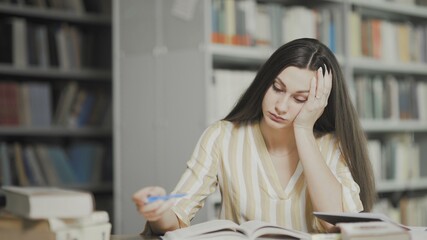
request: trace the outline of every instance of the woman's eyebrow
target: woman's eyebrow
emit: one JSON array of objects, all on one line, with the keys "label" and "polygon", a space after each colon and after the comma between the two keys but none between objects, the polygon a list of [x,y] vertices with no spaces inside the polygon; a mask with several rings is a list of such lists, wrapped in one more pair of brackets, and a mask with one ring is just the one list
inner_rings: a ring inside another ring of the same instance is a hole
[{"label": "woman's eyebrow", "polygon": [[[278,84],[281,84],[286,90],[286,86],[282,80],[278,77],[276,77],[276,81],[280,83]],[[309,90],[298,90],[300,91],[296,91],[296,93],[309,93]]]}]

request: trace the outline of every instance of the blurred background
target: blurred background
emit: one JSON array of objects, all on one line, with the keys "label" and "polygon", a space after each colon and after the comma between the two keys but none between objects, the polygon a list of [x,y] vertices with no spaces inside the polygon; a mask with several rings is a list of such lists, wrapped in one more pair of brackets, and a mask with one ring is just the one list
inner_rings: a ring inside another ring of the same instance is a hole
[{"label": "blurred background", "polygon": [[[96,209],[108,211],[113,224],[113,233],[139,233],[145,224],[144,220],[136,211],[130,196],[144,186],[161,185],[170,193],[183,172],[200,135],[208,125],[224,117],[254,77],[258,69],[277,47],[296,38],[305,37],[317,38],[332,49],[340,63],[369,143],[369,151],[376,178],[378,198],[374,211],[384,213],[394,220],[407,225],[427,226],[427,0],[320,0],[316,1],[254,0],[0,0],[0,185],[54,186],[91,191],[95,195]],[[210,197],[193,222],[217,218],[221,196],[217,193]],[[0,203],[4,206],[4,197],[0,196]]]}]

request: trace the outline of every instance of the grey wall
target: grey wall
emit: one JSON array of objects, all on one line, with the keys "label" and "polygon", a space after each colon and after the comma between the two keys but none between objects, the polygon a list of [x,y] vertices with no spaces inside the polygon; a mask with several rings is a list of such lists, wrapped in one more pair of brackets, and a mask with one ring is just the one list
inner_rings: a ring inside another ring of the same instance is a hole
[{"label": "grey wall", "polygon": [[[138,234],[145,222],[137,212],[131,198],[132,194],[142,187],[154,185],[163,186],[168,192],[172,190],[181,175],[198,139],[205,127],[205,105],[206,53],[200,48],[206,41],[204,8],[209,1],[197,1],[195,13],[191,20],[181,19],[171,14],[174,1],[166,0],[113,0],[113,27],[114,81],[113,85],[114,105],[114,165],[115,183],[114,187],[115,213],[114,225],[115,233]],[[203,219],[203,211],[198,218]]]}]

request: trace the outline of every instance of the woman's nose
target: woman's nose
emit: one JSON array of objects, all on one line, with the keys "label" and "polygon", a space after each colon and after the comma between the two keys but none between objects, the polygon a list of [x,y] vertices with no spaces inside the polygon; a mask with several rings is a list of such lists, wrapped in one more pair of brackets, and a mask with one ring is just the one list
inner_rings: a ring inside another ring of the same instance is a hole
[{"label": "woman's nose", "polygon": [[290,99],[289,96],[283,95],[277,100],[275,108],[276,112],[281,115],[286,113],[288,111],[289,99]]}]

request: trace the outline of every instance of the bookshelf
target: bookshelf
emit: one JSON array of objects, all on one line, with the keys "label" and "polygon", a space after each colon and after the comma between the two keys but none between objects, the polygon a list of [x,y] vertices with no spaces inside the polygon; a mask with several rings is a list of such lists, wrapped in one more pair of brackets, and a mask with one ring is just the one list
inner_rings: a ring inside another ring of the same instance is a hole
[{"label": "bookshelf", "polygon": [[[140,111],[129,113],[124,110],[115,114],[114,136],[116,140],[115,151],[116,180],[115,189],[123,189],[115,193],[115,204],[118,216],[115,220],[122,232],[137,231],[140,227],[140,218],[134,210],[134,206],[126,200],[133,192],[144,186],[152,184],[160,185],[171,191],[185,168],[185,163],[188,159],[200,135],[213,118],[212,109],[216,107],[214,98],[216,70],[243,71],[256,71],[263,62],[268,58],[275,48],[267,45],[245,46],[212,42],[212,33],[217,26],[213,22],[215,14],[213,4],[216,0],[195,3],[194,10],[186,20],[174,14],[173,9],[177,6],[167,1],[159,1],[155,3],[140,3],[120,2],[115,5],[115,44],[113,48],[116,55],[114,80],[115,100],[115,109],[120,109],[136,102],[141,103]],[[427,63],[425,59],[421,61],[389,61],[353,52],[354,33],[350,16],[354,11],[363,19],[377,18],[395,23],[408,22],[425,27],[427,16],[427,7],[388,1],[327,0],[323,1],[298,1],[254,0],[254,4],[279,6],[291,11],[292,7],[300,7],[316,9],[328,19],[335,18],[336,24],[335,35],[336,53],[356,104],[357,91],[355,83],[358,76],[393,75],[400,79],[404,76],[409,76],[417,82],[424,82],[427,78]],[[427,133],[427,119],[380,118],[382,119],[360,119],[369,139],[379,140],[380,146],[397,135],[404,135],[411,143],[425,144]],[[424,172],[418,178],[399,181],[389,179],[378,181],[378,194],[396,192],[403,194],[416,191],[425,196],[427,192]],[[219,196],[212,196],[206,203],[207,213],[200,212],[201,219],[214,218],[211,214],[217,212],[213,209]],[[427,167],[427,153],[420,148],[420,169]],[[132,39],[125,37],[133,31],[137,22],[139,27],[137,33],[133,32]],[[143,16],[137,17],[133,9],[142,9]],[[157,19],[156,23],[147,23],[148,18]],[[129,145],[129,141],[145,143],[147,145],[133,143]],[[332,41],[330,37],[323,35],[324,39]],[[142,76],[143,82],[134,76]],[[147,104],[150,99],[155,105]],[[137,42],[144,42],[141,47]]]},{"label": "bookshelf", "polygon": [[[0,76],[0,90],[3,94],[13,92],[13,97],[0,97],[1,108],[9,110],[0,114],[1,178],[1,185],[29,185],[52,186],[89,191],[94,193],[97,209],[107,210],[113,219],[112,149],[112,131],[111,94],[112,90],[111,53],[111,2],[102,0],[90,1],[83,0],[73,1],[12,1],[2,0],[0,4]],[[65,181],[63,177],[71,168],[72,178]],[[25,168],[21,170],[16,162],[21,162]]]}]

